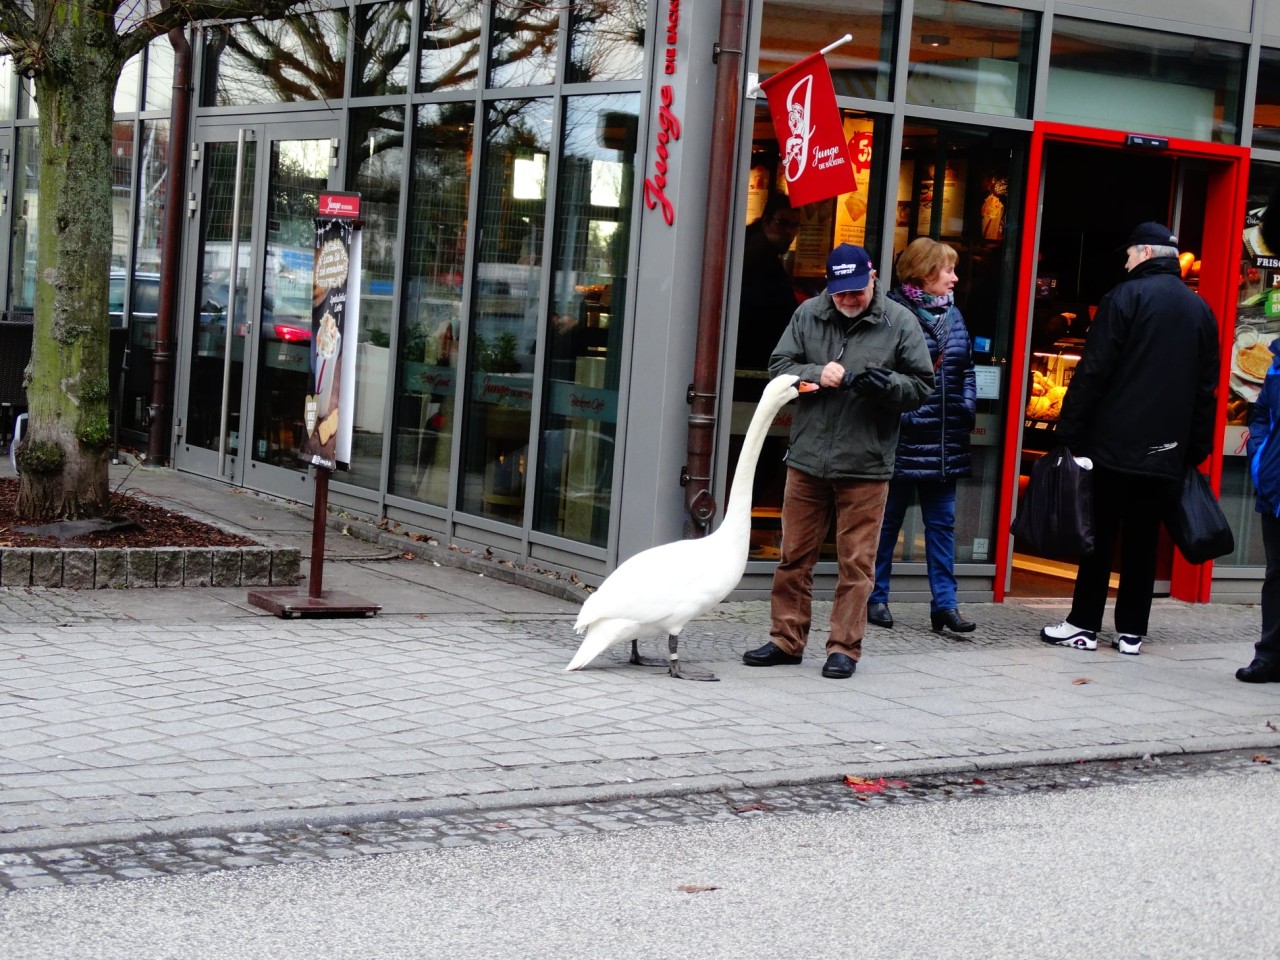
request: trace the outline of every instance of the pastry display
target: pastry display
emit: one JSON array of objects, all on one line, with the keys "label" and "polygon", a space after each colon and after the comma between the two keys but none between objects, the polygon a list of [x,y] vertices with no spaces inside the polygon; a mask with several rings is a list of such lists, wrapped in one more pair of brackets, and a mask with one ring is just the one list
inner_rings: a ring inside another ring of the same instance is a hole
[{"label": "pastry display", "polygon": [[1269,347],[1265,343],[1256,342],[1248,346],[1237,350],[1235,354],[1235,362],[1241,373],[1255,380],[1263,380],[1274,356]]}]

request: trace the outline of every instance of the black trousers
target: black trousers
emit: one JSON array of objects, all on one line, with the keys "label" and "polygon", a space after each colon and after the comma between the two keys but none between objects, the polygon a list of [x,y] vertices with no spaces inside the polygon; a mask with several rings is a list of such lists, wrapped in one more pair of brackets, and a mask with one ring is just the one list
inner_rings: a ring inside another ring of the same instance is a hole
[{"label": "black trousers", "polygon": [[1260,515],[1266,563],[1265,576],[1261,591],[1261,635],[1255,646],[1255,657],[1273,664],[1280,664],[1280,519],[1265,513]]},{"label": "black trousers", "polygon": [[1095,466],[1093,473],[1094,552],[1080,562],[1068,622],[1079,628],[1096,631],[1101,629],[1116,546],[1120,546],[1120,575],[1114,615],[1115,632],[1146,636],[1154,586],[1157,544],[1160,526],[1167,507],[1177,488],[1177,481],[1156,477],[1119,473]]}]

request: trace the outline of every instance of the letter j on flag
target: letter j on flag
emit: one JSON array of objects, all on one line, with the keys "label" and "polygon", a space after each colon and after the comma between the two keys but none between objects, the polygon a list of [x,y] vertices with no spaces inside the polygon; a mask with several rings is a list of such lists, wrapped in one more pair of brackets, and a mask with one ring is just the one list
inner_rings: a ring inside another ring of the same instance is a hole
[{"label": "letter j on flag", "polygon": [[762,82],[759,87],[766,94],[777,138],[782,147],[782,160],[791,206],[796,207],[826,199],[856,190],[855,176],[829,71],[823,54],[818,52]]}]

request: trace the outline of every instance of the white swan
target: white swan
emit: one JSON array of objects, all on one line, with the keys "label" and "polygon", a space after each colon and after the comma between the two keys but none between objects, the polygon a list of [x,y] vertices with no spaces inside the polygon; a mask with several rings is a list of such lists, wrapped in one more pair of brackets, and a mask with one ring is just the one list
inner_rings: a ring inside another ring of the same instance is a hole
[{"label": "white swan", "polygon": [[641,637],[667,634],[669,650],[668,670],[672,676],[687,679],[716,680],[712,674],[681,668],[677,652],[679,633],[691,619],[711,609],[737,586],[745,570],[749,549],[751,500],[754,475],[765,435],[777,412],[800,393],[818,389],[816,384],[803,382],[791,374],[774,378],[766,387],[745,436],[721,525],[708,536],[658,545],[634,555],[618,567],[583,604],[573,629],[585,637],[566,670],[579,670],[614,643],[632,640],[631,662],[640,663],[636,641]]}]

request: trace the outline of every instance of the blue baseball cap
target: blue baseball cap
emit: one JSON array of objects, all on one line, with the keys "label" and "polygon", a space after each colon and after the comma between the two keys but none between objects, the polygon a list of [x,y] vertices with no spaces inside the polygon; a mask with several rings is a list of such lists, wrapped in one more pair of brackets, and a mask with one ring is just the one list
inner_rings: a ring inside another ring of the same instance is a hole
[{"label": "blue baseball cap", "polygon": [[866,250],[853,244],[843,243],[835,248],[828,257],[826,266],[827,294],[860,291],[865,289],[871,278],[873,265]]}]

